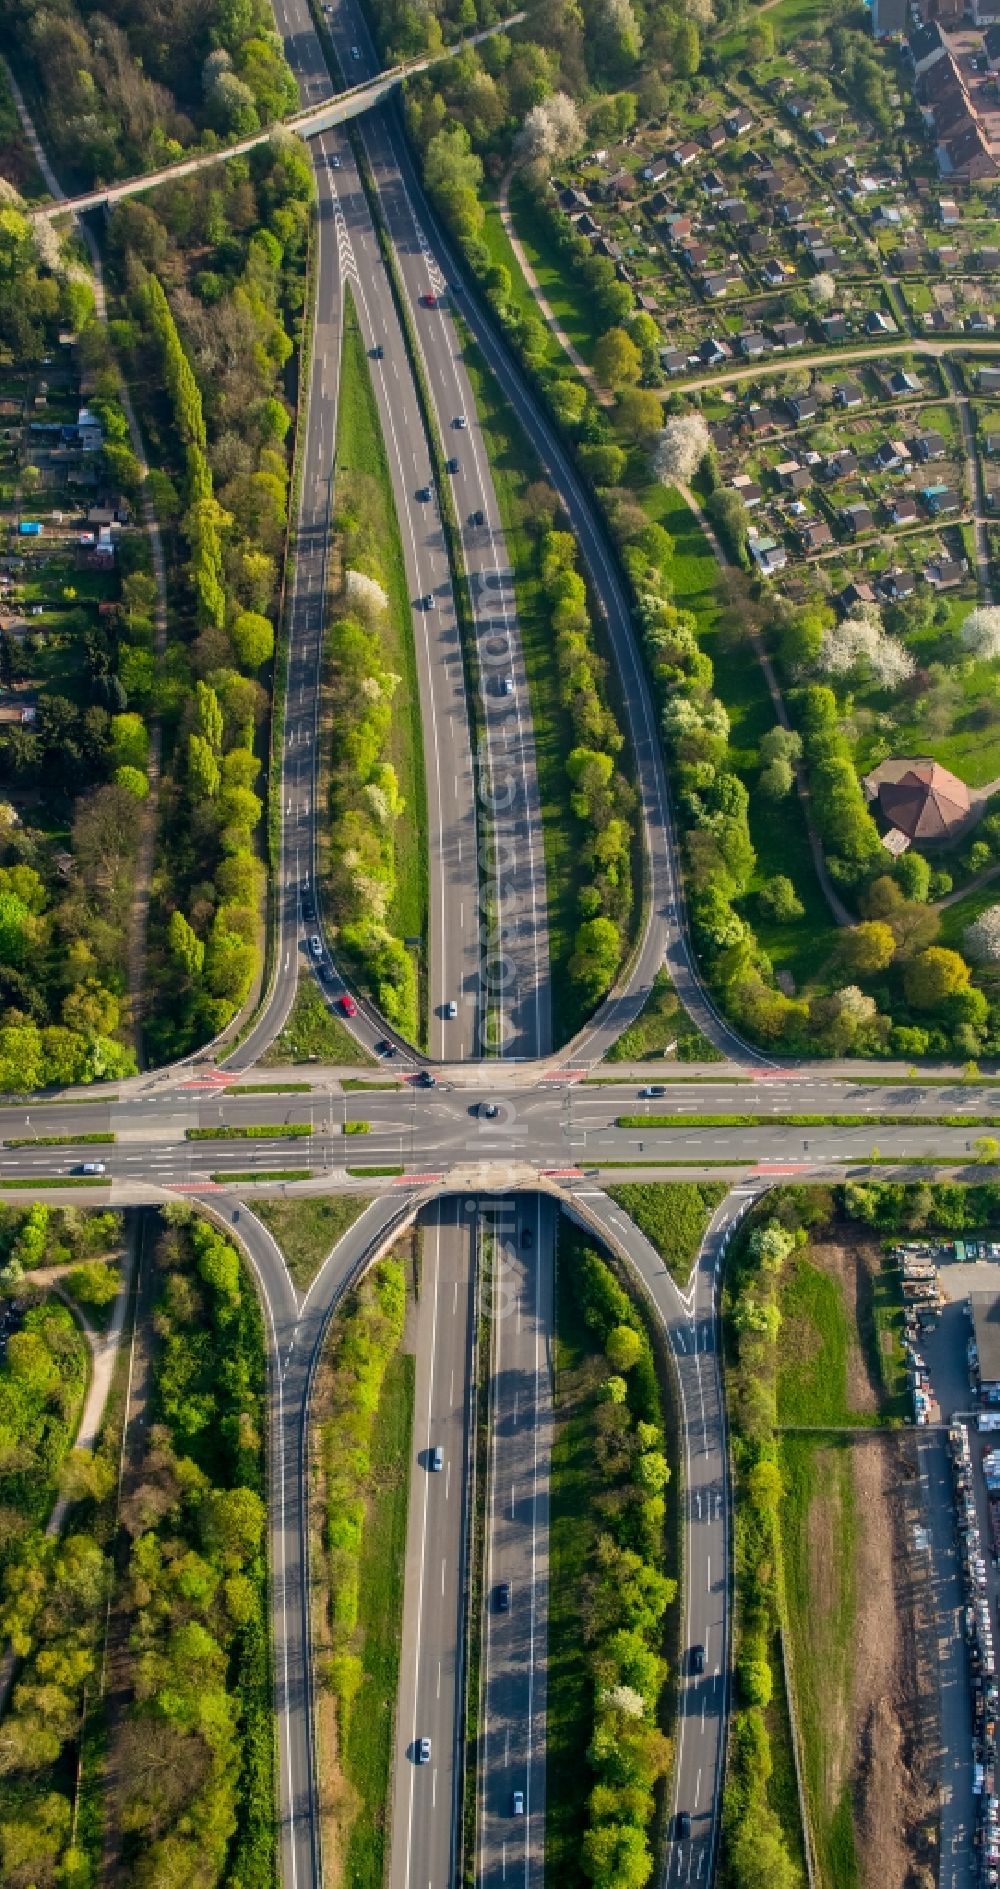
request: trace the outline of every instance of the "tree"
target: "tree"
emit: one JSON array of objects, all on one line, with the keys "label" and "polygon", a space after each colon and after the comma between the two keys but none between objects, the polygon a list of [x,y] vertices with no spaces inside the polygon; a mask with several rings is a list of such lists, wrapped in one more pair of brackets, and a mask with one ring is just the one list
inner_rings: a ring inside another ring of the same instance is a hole
[{"label": "tree", "polygon": [[556,92],[532,107],[526,115],[522,127],[515,140],[515,153],[526,162],[559,160],[573,154],[583,143],[584,131],[576,105],[565,92]]},{"label": "tree", "polygon": [[786,798],[792,788],[794,776],[790,761],[779,756],[772,761],[762,771],[758,780],[758,790],[766,798],[774,801]]},{"label": "tree", "polygon": [[658,435],[662,420],[662,404],[657,394],[651,390],[635,387],[626,387],[618,394],[616,413],[619,429],[625,439],[645,448],[651,447]]},{"label": "tree", "polygon": [[115,784],[130,795],[135,801],[142,801],[148,797],[150,789],[148,776],[135,767],[121,766],[115,769],[114,778]]},{"label": "tree", "polygon": [[245,1487],[238,1487],[230,1490],[213,1489],[203,1503],[201,1513],[202,1536],[207,1551],[220,1559],[228,1566],[237,1568],[258,1552],[262,1540],[265,1520],[264,1504],[255,1491]]},{"label": "tree", "polygon": [[798,896],[791,880],[783,875],[775,875],[766,882],[757,895],[758,903],[765,916],[777,922],[792,922],[804,916],[805,907]]},{"label": "tree", "polygon": [[811,279],[808,291],[811,300],[816,307],[828,307],[834,300],[837,293],[837,285],[834,277],[826,272],[820,272]]},{"label": "tree", "polygon": [[981,1164],[988,1165],[995,1164],[1000,1156],[1000,1140],[990,1135],[983,1135],[973,1139],[972,1148],[976,1161]]},{"label": "tree", "polygon": [[569,974],[574,983],[579,985],[584,1002],[596,1003],[609,987],[617,970],[621,955],[621,941],[617,927],[607,917],[596,917],[581,924],[576,933],[574,951],[569,962]]},{"label": "tree", "polygon": [[243,667],[252,670],[258,669],[272,658],[274,651],[274,629],[269,619],[257,612],[245,611],[238,615],[231,626],[230,635],[239,660]]},{"label": "tree", "polygon": [[689,16],[683,16],[678,20],[674,35],[672,49],[672,61],[675,74],[678,78],[686,79],[694,77],[699,70],[701,52],[700,45],[700,38],[696,22]]},{"label": "tree", "polygon": [[855,975],[868,976],[879,972],[891,963],[896,951],[896,940],[888,924],[878,920],[861,923],[843,932],[840,941],[840,955],[844,968]]},{"label": "tree", "polygon": [[904,975],[904,988],[908,1002],[918,1010],[938,1010],[948,997],[967,988],[970,980],[969,967],[957,952],[943,947],[934,946],[920,952],[906,967]]},{"label": "tree", "polygon": [[654,461],[656,476],[665,484],[688,484],[711,446],[711,438],[706,420],[699,412],[670,417],[659,434]]},{"label": "tree", "polygon": [[605,385],[615,390],[637,382],[641,373],[642,359],[641,352],[623,328],[613,327],[600,337],[594,349],[594,370],[599,380]]},{"label": "tree", "polygon": [[968,958],[975,963],[989,963],[1000,962],[1000,903],[987,908],[963,933],[963,948]]},{"label": "tree", "polygon": [[34,930],[32,917],[25,903],[14,892],[0,892],[0,964],[18,967],[26,962]]},{"label": "tree", "polygon": [[200,978],[204,966],[205,946],[183,915],[178,909],[171,914],[168,929],[168,945],[172,957],[190,979]]},{"label": "tree", "polygon": [[960,632],[962,643],[981,660],[993,660],[1000,656],[1000,606],[982,606],[972,611],[963,621]]},{"label": "tree", "polygon": [[604,1347],[607,1357],[617,1373],[624,1374],[633,1368],[643,1354],[642,1340],[638,1332],[631,1326],[622,1324],[614,1327],[608,1335]]},{"label": "tree", "polygon": [[931,875],[929,864],[922,854],[911,850],[900,857],[896,865],[896,877],[908,900],[918,903],[923,903],[927,901],[930,889]]},{"label": "tree", "polygon": [[877,687],[891,689],[913,676],[916,668],[914,659],[908,650],[884,631],[878,606],[861,606],[856,615],[845,622],[823,632],[815,665],[821,674],[846,678],[866,674]]},{"label": "tree", "polygon": [[96,979],[91,978],[75,986],[62,1001],[62,1018],[67,1027],[89,1038],[97,1036],[113,1036],[118,1027],[120,1018],[120,1002],[114,994],[100,985]]},{"label": "tree", "polygon": [[211,800],[218,794],[221,782],[221,769],[213,747],[202,735],[191,733],[188,739],[188,755],[187,766],[188,780],[191,792],[198,800]]}]

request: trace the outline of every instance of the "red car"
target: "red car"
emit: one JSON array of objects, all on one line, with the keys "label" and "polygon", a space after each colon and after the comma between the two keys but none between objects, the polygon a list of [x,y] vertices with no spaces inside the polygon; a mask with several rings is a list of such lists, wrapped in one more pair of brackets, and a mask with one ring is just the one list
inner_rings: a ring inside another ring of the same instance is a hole
[{"label": "red car", "polygon": [[345,1016],[352,1017],[357,1014],[357,1006],[353,998],[349,995],[345,993],[338,1000],[340,1010]]},{"label": "red car", "polygon": [[421,297],[424,307],[435,310],[438,306],[438,298],[434,293],[430,292]]}]

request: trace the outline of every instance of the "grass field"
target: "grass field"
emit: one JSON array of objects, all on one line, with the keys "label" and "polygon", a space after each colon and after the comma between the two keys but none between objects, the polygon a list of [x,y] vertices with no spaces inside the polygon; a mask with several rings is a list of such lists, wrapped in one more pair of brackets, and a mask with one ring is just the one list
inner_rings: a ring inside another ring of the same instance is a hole
[{"label": "grass field", "polygon": [[655,1247],[678,1284],[685,1286],[699,1249],[704,1232],[713,1212],[728,1191],[723,1183],[627,1183],[608,1187],[607,1192],[624,1210]]},{"label": "grass field", "polygon": [[541,291],[563,329],[585,359],[589,360],[602,330],[586,296],[572,278],[553,246],[548,230],[538,216],[529,194],[516,177],[510,188],[510,206],[512,222],[527,258],[537,277]]},{"label": "grass field", "polygon": [[[555,1423],[551,1470],[551,1490],[548,1678],[546,1737],[546,1875],[562,1889],[583,1889],[587,1881],[580,1866],[579,1843],[591,1779],[586,1757],[590,1726],[590,1678],[586,1651],[580,1631],[579,1597],[599,1523],[593,1504],[595,1489],[593,1466],[596,1431],[595,1414],[601,1370],[592,1339],[570,1291],[560,1290],[557,1276],[556,1311]],[[566,1250],[565,1227],[559,1245]]]},{"label": "grass field", "polygon": [[[856,1607],[854,1568],[857,1534],[850,1443],[786,1437],[783,1442],[782,1465],[786,1491],[781,1510],[783,1576],[805,1783],[821,1881],[838,1889],[855,1889],[860,1880],[854,1839],[850,1785],[851,1762],[842,1749],[852,1690],[853,1635]],[[843,1777],[842,1786],[831,1788],[831,1780]]]},{"label": "grass field", "polygon": [[344,489],[349,495],[351,474],[366,478],[366,508],[370,507],[383,584],[390,604],[379,632],[390,670],[402,678],[394,706],[390,759],[395,767],[406,810],[394,826],[396,876],[395,895],[387,917],[390,928],[400,937],[417,936],[426,939],[429,873],[425,776],[410,598],[387,459],[365,351],[354,305],[349,290],[346,301],[338,413],[336,509]]},{"label": "grass field", "polygon": [[[899,1334],[901,1319],[897,1276],[883,1267],[867,1285],[868,1273],[861,1272],[862,1289],[857,1307],[848,1307],[841,1281],[803,1255],[792,1263],[781,1293],[782,1330],[777,1388],[778,1422],[785,1425],[873,1427],[888,1418],[902,1419],[906,1409],[906,1388]],[[879,1410],[859,1412],[851,1407],[848,1394],[848,1357],[852,1345],[860,1351],[879,1394]]]},{"label": "grass field", "polygon": [[253,1211],[268,1228],[284,1253],[293,1284],[302,1292],[309,1286],[327,1255],[371,1203],[370,1198],[362,1196],[331,1196],[286,1200],[263,1200],[254,1202]]},{"label": "grass field", "polygon": [[606,1057],[607,1062],[633,1062],[649,1059],[662,1058],[669,1045],[676,1044],[675,1054],[680,1061],[722,1061],[722,1054],[701,1033],[681,1007],[665,967],[661,967],[655,977],[645,1004],[638,1018],[617,1040]]},{"label": "grass field", "polygon": [[363,1678],[352,1708],[343,1768],[356,1802],[341,1880],[355,1889],[383,1889],[387,1848],[390,1786],[395,1735],[413,1409],[415,1361],[411,1354],[397,1352],[387,1367],[374,1434],[371,1475],[359,1574],[359,1634],[363,1652]]},{"label": "grass field", "polygon": [[259,1067],[277,1067],[316,1060],[340,1065],[361,1067],[374,1066],[374,1059],[356,1041],[331,1011],[310,975],[300,980],[292,1010],[284,1027],[257,1062]]},{"label": "grass field", "polygon": [[529,687],[544,841],[554,1034],[557,1041],[567,1041],[584,1020],[566,973],[573,947],[580,877],[579,824],[572,812],[565,759],[574,744],[571,722],[560,703],[552,637],[535,570],[535,549],[522,521],[524,489],[542,475],[536,458],[475,346],[467,343],[464,355],[488,452],[511,566],[514,570],[518,622]]}]

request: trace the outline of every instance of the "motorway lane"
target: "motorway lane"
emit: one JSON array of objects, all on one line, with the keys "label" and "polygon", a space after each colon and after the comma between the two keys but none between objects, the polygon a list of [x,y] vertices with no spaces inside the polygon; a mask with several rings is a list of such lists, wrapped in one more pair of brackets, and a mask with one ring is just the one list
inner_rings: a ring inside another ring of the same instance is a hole
[{"label": "motorway lane", "polygon": [[[464,1610],[474,1308],[475,1220],[460,1197],[437,1201],[424,1216],[420,1294],[415,1329],[416,1376],[401,1659],[391,1811],[390,1889],[458,1889],[458,1868],[455,1850],[461,1782],[464,1663]],[[418,1763],[419,1740],[431,1739],[429,1763]],[[443,1470],[432,1469],[433,1451],[441,1447]]]},{"label": "motorway lane", "polygon": [[[499,1199],[490,1216],[498,1253],[493,1268],[492,1360],[481,1681],[481,1732],[478,1757],[476,1880],[479,1889],[499,1889],[508,1882],[539,1889],[544,1880],[546,1713],[550,1476],[551,1472],[556,1204],[537,1194]],[[499,1610],[498,1586],[510,1582],[510,1612]],[[523,1794],[523,1814],[514,1815],[514,1791]]]},{"label": "motorway lane", "polygon": [[[530,699],[516,610],[514,582],[485,442],[450,310],[448,280],[423,229],[420,209],[402,175],[401,135],[393,113],[376,109],[357,124],[376,184],[397,258],[445,453],[458,463],[452,476],[454,501],[462,532],[462,555],[476,629],[484,742],[479,790],[484,832],[484,869],[500,918],[484,955],[484,973],[503,1056],[528,1057],[546,1053],[551,1044],[551,1000],[544,846]],[[332,36],[344,71],[373,77],[380,67],[364,12],[351,0],[327,8]],[[430,310],[423,305],[430,294],[438,305]]]}]

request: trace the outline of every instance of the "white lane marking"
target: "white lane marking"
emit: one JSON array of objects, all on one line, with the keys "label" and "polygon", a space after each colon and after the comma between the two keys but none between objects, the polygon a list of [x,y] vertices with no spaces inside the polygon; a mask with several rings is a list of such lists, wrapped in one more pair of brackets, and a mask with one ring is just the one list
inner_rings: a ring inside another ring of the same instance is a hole
[{"label": "white lane marking", "polygon": [[446,1560],[442,1558],[441,1571],[441,1592],[443,1597],[445,1593],[446,1579]]},{"label": "white lane marking", "polygon": [[[415,1746],[417,1739],[418,1700],[424,1583],[426,1559],[428,1506],[430,1483],[430,1477],[425,1475],[421,1536],[420,1570],[418,1586],[418,1606],[414,1668],[417,1680],[414,1686],[412,1737]],[[434,1248],[434,1273],[432,1323],[427,1409],[425,1432],[426,1447],[430,1449],[431,1419],[436,1348],[439,1273],[440,1263],[440,1227],[436,1224]],[[411,1763],[405,1878],[405,1887],[409,1889],[413,1835],[413,1813],[416,1766]]]}]

